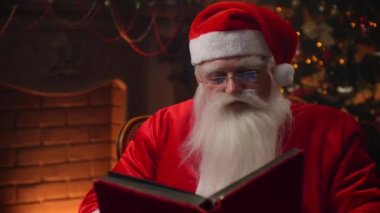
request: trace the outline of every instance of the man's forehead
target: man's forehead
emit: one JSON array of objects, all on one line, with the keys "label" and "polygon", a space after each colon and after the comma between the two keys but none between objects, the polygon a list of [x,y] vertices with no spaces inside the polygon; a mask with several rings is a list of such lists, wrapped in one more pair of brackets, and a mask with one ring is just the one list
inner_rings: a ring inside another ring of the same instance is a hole
[{"label": "man's forehead", "polygon": [[242,57],[237,61],[236,65],[239,66],[261,66],[265,64],[265,60],[266,61],[264,56],[253,55],[249,56]]},{"label": "man's forehead", "polygon": [[237,68],[242,67],[259,67],[264,65],[266,60],[265,61],[265,57],[256,55],[249,55],[251,56],[246,56],[229,58],[212,60],[213,61],[207,61],[199,65],[197,65],[197,69],[202,72],[205,73],[225,70],[226,66],[233,66]]}]

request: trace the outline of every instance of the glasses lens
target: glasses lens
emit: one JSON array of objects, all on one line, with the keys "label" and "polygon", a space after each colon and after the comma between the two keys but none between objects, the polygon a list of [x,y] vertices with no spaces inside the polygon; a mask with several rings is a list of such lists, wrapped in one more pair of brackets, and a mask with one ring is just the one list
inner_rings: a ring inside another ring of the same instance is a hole
[{"label": "glasses lens", "polygon": [[212,77],[207,79],[207,81],[211,83],[211,84],[218,85],[222,84],[224,81],[225,83],[225,81],[227,77],[225,76],[218,76],[216,77]]},{"label": "glasses lens", "polygon": [[[231,79],[235,79],[235,80],[240,82],[241,83],[255,83],[257,79],[257,72],[255,71],[249,71],[247,72],[237,73],[236,72],[235,77],[231,77]],[[206,82],[211,85],[222,85],[226,82],[227,82],[228,77],[225,75],[221,75],[223,76],[206,77],[205,82]]]},{"label": "glasses lens", "polygon": [[247,82],[252,83],[256,82],[257,76],[257,72],[255,71],[250,71],[248,72],[238,73],[236,77],[238,80]]}]

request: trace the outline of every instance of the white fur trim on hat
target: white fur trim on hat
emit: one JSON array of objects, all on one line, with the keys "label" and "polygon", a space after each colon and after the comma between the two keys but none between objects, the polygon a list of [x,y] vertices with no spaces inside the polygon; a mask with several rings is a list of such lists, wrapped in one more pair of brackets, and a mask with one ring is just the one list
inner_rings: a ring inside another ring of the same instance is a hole
[{"label": "white fur trim on hat", "polygon": [[238,31],[223,31],[209,32],[191,40],[189,46],[191,58],[191,63],[194,65],[201,63],[205,61],[216,59],[236,56],[253,55],[253,54],[270,56],[272,55],[266,43],[262,33],[256,30],[240,30]]},{"label": "white fur trim on hat", "polygon": [[273,72],[273,76],[276,83],[280,86],[287,86],[292,84],[293,83],[294,69],[292,65],[287,63],[283,63],[283,64],[276,65]]}]

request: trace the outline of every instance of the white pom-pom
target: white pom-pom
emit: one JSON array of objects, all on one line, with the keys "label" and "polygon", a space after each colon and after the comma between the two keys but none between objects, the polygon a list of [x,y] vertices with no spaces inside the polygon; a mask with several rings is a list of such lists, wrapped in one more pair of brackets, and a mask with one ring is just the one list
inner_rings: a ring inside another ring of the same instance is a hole
[{"label": "white pom-pom", "polygon": [[273,75],[275,82],[280,86],[287,86],[292,84],[293,83],[294,69],[292,65],[285,63],[277,65],[276,65],[275,69],[274,67]]}]

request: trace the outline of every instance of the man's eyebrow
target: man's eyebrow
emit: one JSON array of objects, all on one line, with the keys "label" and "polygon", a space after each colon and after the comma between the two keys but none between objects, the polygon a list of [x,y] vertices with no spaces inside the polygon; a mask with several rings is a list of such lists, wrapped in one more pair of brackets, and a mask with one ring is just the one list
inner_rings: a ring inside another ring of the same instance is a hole
[{"label": "man's eyebrow", "polygon": [[209,64],[204,64],[199,67],[199,72],[206,75],[211,73],[218,72],[223,72],[225,68],[224,65],[217,63],[207,63]]},{"label": "man's eyebrow", "polygon": [[262,59],[264,58],[258,57],[246,57],[248,58],[243,58],[237,62],[237,67],[240,68],[260,68],[264,66],[266,61],[266,60]]}]

